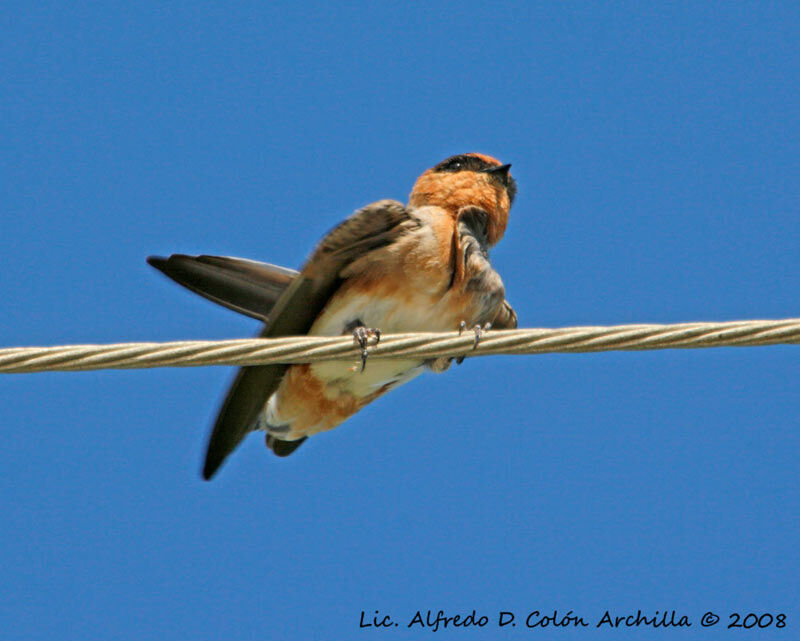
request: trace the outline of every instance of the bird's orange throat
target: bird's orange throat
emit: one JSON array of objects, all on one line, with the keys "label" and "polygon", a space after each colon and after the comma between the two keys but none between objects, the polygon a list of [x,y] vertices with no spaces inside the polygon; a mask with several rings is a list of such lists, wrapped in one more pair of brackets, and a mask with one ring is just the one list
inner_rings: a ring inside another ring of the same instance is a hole
[{"label": "bird's orange throat", "polygon": [[501,239],[505,232],[508,220],[511,203],[505,190],[500,188],[485,174],[466,171],[457,173],[435,172],[428,170],[419,177],[409,197],[409,207],[419,207],[429,205],[441,207],[449,212],[455,217],[461,208],[475,205],[488,213],[489,223],[487,232],[489,245],[493,245]]}]

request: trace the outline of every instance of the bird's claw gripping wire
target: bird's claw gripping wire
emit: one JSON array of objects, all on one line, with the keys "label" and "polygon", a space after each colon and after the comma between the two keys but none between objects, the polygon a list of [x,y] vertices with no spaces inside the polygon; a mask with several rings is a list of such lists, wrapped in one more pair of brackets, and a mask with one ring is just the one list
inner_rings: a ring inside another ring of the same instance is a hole
[{"label": "bird's claw gripping wire", "polygon": [[362,323],[358,323],[352,330],[354,341],[361,349],[361,367],[360,372],[364,371],[368,355],[368,347],[370,339],[374,339],[373,345],[377,345],[380,341],[381,333],[379,329],[369,328],[365,327]]},{"label": "bird's claw gripping wire", "polygon": [[[487,322],[482,327],[480,324],[476,324],[472,329],[474,333],[474,339],[473,350],[476,349],[485,332],[488,332],[491,328],[491,323]],[[466,330],[467,326],[466,321],[462,320],[459,326],[459,336]],[[463,361],[465,357],[463,355],[456,358],[456,363],[460,365]]]}]

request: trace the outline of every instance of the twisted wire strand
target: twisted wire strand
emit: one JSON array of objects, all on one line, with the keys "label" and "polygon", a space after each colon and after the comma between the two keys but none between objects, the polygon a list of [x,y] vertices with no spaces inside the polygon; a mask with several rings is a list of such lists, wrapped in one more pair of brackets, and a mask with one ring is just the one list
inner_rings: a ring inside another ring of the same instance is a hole
[{"label": "twisted wire strand", "polygon": [[[800,344],[800,319],[784,319],[668,324],[653,324],[545,329],[522,329],[485,332],[477,346],[472,332],[424,333],[383,335],[379,344],[370,348],[370,359],[401,358],[422,360],[445,356],[449,357],[512,354],[574,353],[625,350]],[[350,336],[330,337],[299,336],[268,339],[259,338],[210,341],[188,341],[55,346],[51,347],[17,347],[0,349],[0,373],[19,373],[223,365],[293,364],[330,360],[360,361],[360,350]]]}]

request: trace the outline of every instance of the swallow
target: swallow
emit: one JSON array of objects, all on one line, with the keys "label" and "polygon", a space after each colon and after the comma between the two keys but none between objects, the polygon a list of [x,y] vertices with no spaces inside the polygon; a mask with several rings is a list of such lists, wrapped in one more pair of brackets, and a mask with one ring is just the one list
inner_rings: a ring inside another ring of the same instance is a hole
[{"label": "swallow", "polygon": [[428,332],[475,328],[477,344],[482,328],[508,329],[517,327],[516,313],[506,299],[502,280],[489,263],[489,251],[504,235],[517,188],[508,165],[481,153],[456,154],[425,171],[415,182],[406,206],[395,200],[380,200],[357,211],[325,235],[300,271],[239,258],[174,254],[167,258],[150,256],[148,263],[192,291],[230,309],[263,321],[262,337],[298,335],[331,336],[352,334],[363,352],[360,366],[336,361],[307,364],[252,366],[239,369],[219,412],[209,440],[202,475],[208,481],[249,432],[259,430],[266,432],[267,447],[279,456],[289,456],[311,435],[332,429],[377,398],[428,369],[437,373],[448,369],[451,359],[376,360],[365,367],[368,342],[380,340],[380,332]]}]

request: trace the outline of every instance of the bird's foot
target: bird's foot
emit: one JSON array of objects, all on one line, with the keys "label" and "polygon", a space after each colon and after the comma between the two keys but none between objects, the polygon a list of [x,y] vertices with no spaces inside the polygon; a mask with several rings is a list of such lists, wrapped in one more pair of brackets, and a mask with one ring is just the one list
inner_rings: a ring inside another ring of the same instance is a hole
[{"label": "bird's foot", "polygon": [[[476,324],[472,329],[474,333],[474,339],[473,350],[476,349],[485,332],[488,332],[491,328],[491,323],[487,322],[482,327],[480,324]],[[467,322],[462,320],[459,326],[459,336],[467,329]],[[460,356],[456,358],[456,363],[460,365],[466,356]]]},{"label": "bird's foot", "polygon": [[381,332],[379,329],[371,328],[367,328],[362,321],[358,320],[346,328],[346,332],[351,332],[355,343],[361,348],[361,365],[360,372],[364,371],[368,354],[368,346],[373,338],[372,345],[376,345],[380,342]]}]

